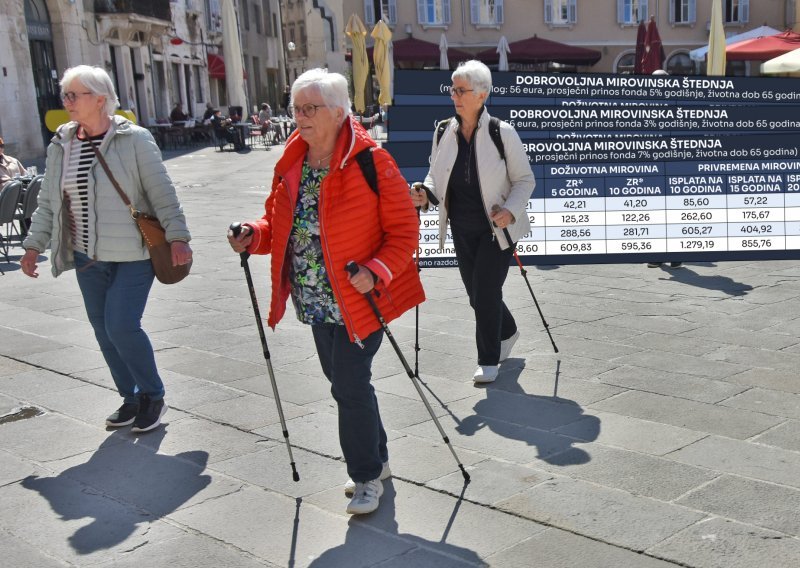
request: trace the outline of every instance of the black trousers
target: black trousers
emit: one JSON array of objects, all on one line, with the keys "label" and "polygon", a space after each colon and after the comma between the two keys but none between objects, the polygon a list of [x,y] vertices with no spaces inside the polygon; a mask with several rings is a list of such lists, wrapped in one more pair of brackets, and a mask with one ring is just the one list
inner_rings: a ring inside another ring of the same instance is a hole
[{"label": "black trousers", "polygon": [[506,278],[515,247],[502,250],[488,227],[478,231],[460,230],[453,228],[452,233],[460,274],[474,312],[476,321],[476,340],[479,365],[498,365],[500,353],[500,342],[511,337],[517,330],[516,322],[502,299],[502,288]]}]

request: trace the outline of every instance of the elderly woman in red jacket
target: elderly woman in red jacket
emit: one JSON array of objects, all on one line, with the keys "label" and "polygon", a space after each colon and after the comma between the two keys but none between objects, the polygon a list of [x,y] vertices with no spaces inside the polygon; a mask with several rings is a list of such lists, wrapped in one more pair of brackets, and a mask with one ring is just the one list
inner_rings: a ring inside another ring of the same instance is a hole
[{"label": "elderly woman in red jacket", "polygon": [[[372,292],[387,323],[424,300],[424,295],[412,257],[418,243],[417,217],[408,192],[408,186],[390,155],[377,146],[364,129],[351,117],[347,81],[342,75],[317,68],[304,73],[293,83],[291,95],[297,126],[275,168],[271,192],[266,201],[266,212],[260,220],[245,222],[240,236],[227,235],[234,251],[271,255],[271,302],[268,323],[273,329],[285,313],[287,299],[291,296],[299,320],[310,325],[320,362],[338,406],[340,442],[350,478],[345,485],[345,493],[353,495],[346,512],[362,515],[376,510],[383,490],[382,481],[390,475],[385,434],[371,380],[371,362],[382,341],[381,327],[363,294]],[[373,191],[363,176],[355,155],[371,149],[378,178],[378,192]],[[359,271],[351,276],[345,268],[353,260]]]}]

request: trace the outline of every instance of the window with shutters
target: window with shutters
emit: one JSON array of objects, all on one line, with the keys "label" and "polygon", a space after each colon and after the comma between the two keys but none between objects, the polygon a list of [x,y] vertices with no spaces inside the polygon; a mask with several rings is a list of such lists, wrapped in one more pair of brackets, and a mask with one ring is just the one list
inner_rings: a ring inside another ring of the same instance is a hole
[{"label": "window with shutters", "polygon": [[749,22],[749,0],[724,0],[724,15],[725,23],[738,24],[744,24]]},{"label": "window with shutters", "polygon": [[471,24],[478,26],[497,26],[503,23],[503,0],[471,0]]},{"label": "window with shutters", "polygon": [[429,26],[442,27],[451,24],[450,7],[450,0],[417,0],[418,23],[424,26]]},{"label": "window with shutters", "polygon": [[545,12],[544,15],[545,23],[553,27],[574,25],[577,21],[577,0],[545,0],[544,7]]},{"label": "window with shutters", "polygon": [[669,15],[669,20],[671,24],[694,24],[696,21],[696,0],[670,0]]},{"label": "window with shutters", "polygon": [[649,17],[648,4],[648,0],[617,0],[617,20],[620,25],[638,25],[639,22],[647,22]]},{"label": "window with shutters", "polygon": [[[381,0],[381,18],[387,25],[392,26],[396,25],[397,19],[396,0]],[[364,0],[365,24],[372,26],[376,23],[376,20],[374,12],[374,4],[373,0]]]}]

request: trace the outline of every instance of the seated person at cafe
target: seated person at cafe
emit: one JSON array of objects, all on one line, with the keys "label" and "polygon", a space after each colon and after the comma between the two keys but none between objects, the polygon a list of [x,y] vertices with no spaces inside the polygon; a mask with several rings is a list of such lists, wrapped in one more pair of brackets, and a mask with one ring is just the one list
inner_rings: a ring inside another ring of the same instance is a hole
[{"label": "seated person at cafe", "polygon": [[210,120],[214,113],[214,108],[213,104],[209,101],[210,102],[206,102],[206,109],[205,111],[202,119],[205,124],[205,121]]},{"label": "seated person at cafe", "polygon": [[181,102],[177,102],[175,106],[172,110],[170,114],[170,120],[173,124],[179,122],[184,122],[188,120],[189,116],[185,113],[183,111]]},{"label": "seated person at cafe", "polygon": [[212,116],[210,120],[217,139],[224,139],[228,142],[233,144],[235,150],[241,150],[244,146],[235,128],[231,126],[231,120],[223,117],[219,109],[214,109]]},{"label": "seated person at cafe", "polygon": [[4,142],[1,136],[0,139],[0,186],[1,186],[18,175],[23,176],[27,174],[26,170],[18,159],[4,154]]}]

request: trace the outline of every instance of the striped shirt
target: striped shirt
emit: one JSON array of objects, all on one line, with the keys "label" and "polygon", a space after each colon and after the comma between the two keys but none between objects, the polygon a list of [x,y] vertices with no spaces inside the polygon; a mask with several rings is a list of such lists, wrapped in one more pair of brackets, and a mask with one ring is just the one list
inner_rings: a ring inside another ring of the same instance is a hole
[{"label": "striped shirt", "polygon": [[[90,233],[88,203],[88,179],[89,171],[95,159],[90,141],[74,136],[70,143],[70,159],[63,177],[63,186],[64,198],[68,213],[73,249],[88,255]],[[90,138],[98,145],[104,137],[105,133]]]}]

